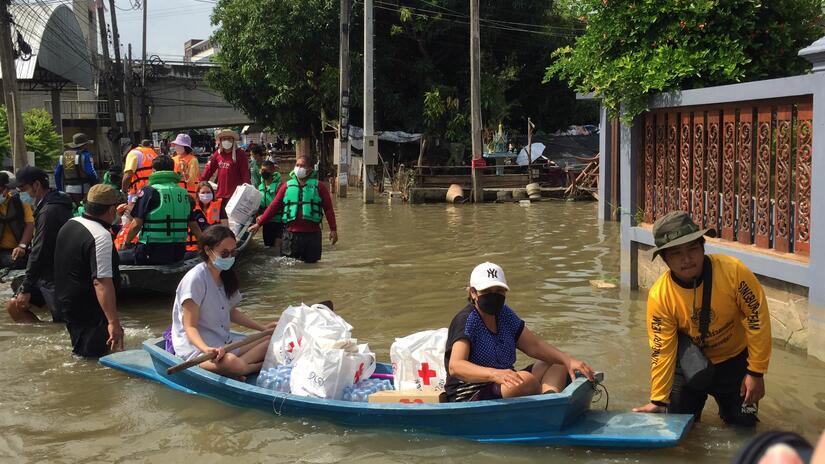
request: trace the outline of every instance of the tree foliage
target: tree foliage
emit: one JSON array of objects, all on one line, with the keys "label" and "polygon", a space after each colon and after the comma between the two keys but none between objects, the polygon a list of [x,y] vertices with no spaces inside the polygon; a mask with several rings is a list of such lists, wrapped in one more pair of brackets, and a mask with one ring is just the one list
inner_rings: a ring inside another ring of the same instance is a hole
[{"label": "tree foliage", "polygon": [[823,29],[819,26],[820,0],[567,0],[565,8],[586,25],[586,33],[577,39],[574,46],[561,47],[552,54],[555,60],[547,70],[546,79],[563,78],[581,92],[595,92],[614,115],[624,104],[626,119],[645,111],[650,96],[659,92],[799,74],[809,69],[809,64],[797,56],[798,51],[820,37]]},{"label": "tree foliage", "polygon": [[[23,113],[24,136],[27,150],[35,153],[35,165],[46,170],[53,168],[63,150],[63,143],[53,124],[51,116],[47,111],[41,108],[36,108]],[[0,106],[0,160],[12,155],[6,110],[4,106]]]}]

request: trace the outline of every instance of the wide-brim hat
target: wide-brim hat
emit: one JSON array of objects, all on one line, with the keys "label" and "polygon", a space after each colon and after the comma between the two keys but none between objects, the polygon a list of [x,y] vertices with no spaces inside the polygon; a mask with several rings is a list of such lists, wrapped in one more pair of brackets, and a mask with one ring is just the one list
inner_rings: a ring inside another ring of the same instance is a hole
[{"label": "wide-brim hat", "polygon": [[652,259],[655,259],[663,250],[675,247],[696,241],[704,236],[716,237],[716,231],[712,228],[700,228],[691,218],[689,214],[683,211],[671,211],[654,222],[653,229],[654,240],[656,247],[654,250]]},{"label": "wide-brim hat", "polygon": [[215,138],[218,140],[222,139],[220,138],[230,137],[237,142],[238,138],[238,137],[236,133],[230,129],[222,129],[217,133]]},{"label": "wide-brim hat", "polygon": [[88,139],[85,133],[78,133],[74,134],[72,143],[65,144],[68,148],[72,148],[74,149],[82,147],[88,144],[93,143],[93,140]]},{"label": "wide-brim hat", "polygon": [[188,134],[181,133],[176,136],[175,140],[171,142],[171,145],[176,145],[191,148],[191,138]]}]

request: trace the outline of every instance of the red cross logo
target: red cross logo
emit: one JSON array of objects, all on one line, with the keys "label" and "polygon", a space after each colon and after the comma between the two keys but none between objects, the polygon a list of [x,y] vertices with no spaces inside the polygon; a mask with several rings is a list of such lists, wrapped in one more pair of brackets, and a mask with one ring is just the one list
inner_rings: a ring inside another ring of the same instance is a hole
[{"label": "red cross logo", "polygon": [[364,365],[364,363],[361,363],[357,371],[356,371],[354,379],[354,383],[358,383],[363,373]]},{"label": "red cross logo", "polygon": [[[296,345],[294,342],[290,342],[288,345],[288,349],[286,350],[288,353],[292,353],[294,350],[296,346]],[[301,345],[301,338],[299,338],[297,342],[297,345],[299,348]]]},{"label": "red cross logo", "polygon": [[414,399],[407,398],[403,398],[399,400],[400,403],[409,404],[424,404],[423,400],[418,398]]},{"label": "red cross logo", "polygon": [[431,385],[430,379],[436,376],[436,372],[429,369],[429,366],[427,362],[421,364],[421,369],[417,372],[419,376],[423,381],[423,385]]}]

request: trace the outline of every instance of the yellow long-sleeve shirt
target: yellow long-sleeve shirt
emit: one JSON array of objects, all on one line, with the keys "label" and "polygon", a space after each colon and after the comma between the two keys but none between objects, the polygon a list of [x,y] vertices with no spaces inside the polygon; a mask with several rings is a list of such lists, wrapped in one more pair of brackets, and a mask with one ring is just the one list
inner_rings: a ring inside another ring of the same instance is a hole
[{"label": "yellow long-sleeve shirt", "polygon": [[[771,335],[770,320],[766,297],[762,287],[752,272],[738,259],[723,255],[708,255],[712,263],[713,279],[710,310],[711,314],[709,327],[705,342],[704,351],[712,363],[716,364],[730,359],[748,348],[748,371],[762,374],[767,371],[771,350]],[[671,276],[671,272],[667,271],[658,279],[649,292],[647,307],[647,327],[651,351],[651,401],[668,403],[675,371],[678,341],[677,332],[687,333],[696,343],[699,338],[699,315],[702,305],[703,286],[700,282],[696,289],[681,287]]]}]

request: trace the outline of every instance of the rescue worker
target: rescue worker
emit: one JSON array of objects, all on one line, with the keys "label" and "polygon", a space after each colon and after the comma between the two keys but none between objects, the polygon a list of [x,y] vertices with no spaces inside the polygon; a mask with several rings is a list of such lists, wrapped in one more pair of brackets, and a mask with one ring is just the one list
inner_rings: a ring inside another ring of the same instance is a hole
[{"label": "rescue worker", "polygon": [[226,201],[231,197],[237,187],[245,183],[250,183],[250,174],[247,154],[241,149],[237,147],[237,136],[233,131],[224,129],[216,135],[220,146],[211,156],[199,181],[209,181],[217,172],[217,189],[216,196]]},{"label": "rescue worker", "polygon": [[[262,162],[262,166],[259,175],[261,181],[258,188],[262,195],[259,213],[261,215],[273,201],[281,185],[281,174],[278,172],[276,163],[268,160]],[[262,225],[263,233],[263,240],[266,247],[275,247],[276,251],[280,253],[282,244],[283,230],[283,220],[282,215],[275,214],[270,221]]]},{"label": "rescue worker", "polygon": [[124,169],[124,173],[122,181],[122,191],[128,194],[128,199],[129,203],[134,202],[139,191],[148,183],[148,179],[153,171],[153,161],[158,156],[152,147],[152,141],[147,139],[141,140],[141,145],[131,150],[127,153]]},{"label": "rescue worker", "polygon": [[16,187],[20,192],[20,201],[34,207],[34,232],[26,268],[26,276],[17,293],[5,307],[15,322],[38,322],[41,320],[30,310],[31,306],[48,307],[55,322],[62,322],[62,318],[55,305],[54,282],[54,258],[59,229],[72,217],[72,202],[68,195],[50,188],[48,176],[44,171],[35,167],[27,166],[17,171],[15,182],[8,184],[12,188]]},{"label": "rescue worker", "polygon": [[[764,375],[767,371],[771,353],[771,325],[766,296],[758,280],[750,270],[736,258],[719,254],[704,255],[704,235],[715,236],[714,229],[700,229],[684,211],[673,211],[658,219],[652,228],[655,242],[654,259],[659,254],[669,269],[658,279],[649,292],[647,310],[647,329],[651,351],[651,401],[645,406],[634,408],[634,412],[660,412],[693,414],[699,421],[708,395],[715,397],[722,420],[730,425],[753,426],[757,421],[757,404],[765,395]],[[689,386],[677,358],[679,343],[687,343],[687,336],[680,342],[679,333],[686,335],[700,348],[713,366],[713,373],[705,387]],[[706,281],[710,283],[709,315],[701,316]],[[702,325],[704,334],[700,335]]]},{"label": "rescue worker", "polygon": [[318,262],[322,255],[321,221],[325,215],[329,224],[330,230],[329,239],[334,246],[338,239],[336,222],[330,194],[326,185],[318,181],[316,171],[312,169],[308,157],[299,155],[289,180],[281,186],[272,202],[249,229],[249,233],[255,233],[262,225],[267,223],[277,214],[281,214],[287,229],[283,239],[284,254],[308,263]]},{"label": "rescue worker", "polygon": [[66,144],[67,148],[59,159],[54,171],[55,183],[58,190],[67,193],[75,203],[81,202],[91,186],[100,182],[94,168],[92,155],[88,150],[89,144],[94,143],[83,133],[78,133],[73,136],[73,143]]},{"label": "rescue worker", "polygon": [[210,225],[221,224],[228,227],[228,220],[225,209],[222,206],[223,200],[219,198],[215,198],[214,190],[209,182],[201,182],[198,187],[197,192],[197,196],[192,213],[190,217],[190,222],[195,222],[198,227],[191,227],[189,233],[187,244],[187,252],[198,253],[198,244],[201,235]]},{"label": "rescue worker", "polygon": [[104,174],[103,183],[109,185],[117,190],[121,190],[122,186],[122,166],[112,164]]},{"label": "rescue worker", "polygon": [[251,156],[249,160],[250,180],[251,185],[258,186],[261,184],[261,171],[264,159],[264,147],[255,143],[250,149]]},{"label": "rescue worker", "polygon": [[[186,250],[188,227],[198,226],[193,222],[189,222],[192,204],[187,191],[178,185],[180,176],[174,173],[174,162],[169,156],[158,156],[153,162],[154,173],[149,176],[148,184],[137,193],[137,200],[131,213],[132,218],[124,240],[127,245],[119,251],[121,264],[155,265],[171,264],[183,260]],[[139,233],[139,244],[131,245],[133,238]]]},{"label": "rescue worker", "polygon": [[22,202],[18,193],[9,188],[10,178],[8,172],[0,172],[0,268],[15,269],[23,269],[26,265],[26,255],[34,234],[34,218],[31,204]]},{"label": "rescue worker", "polygon": [[191,145],[192,145],[191,139],[189,135],[181,133],[177,135],[176,139],[171,143],[171,147],[174,152],[175,172],[181,175],[180,186],[186,189],[192,198],[196,199],[200,173],[200,167]]}]

